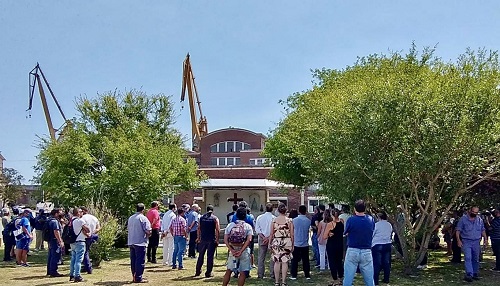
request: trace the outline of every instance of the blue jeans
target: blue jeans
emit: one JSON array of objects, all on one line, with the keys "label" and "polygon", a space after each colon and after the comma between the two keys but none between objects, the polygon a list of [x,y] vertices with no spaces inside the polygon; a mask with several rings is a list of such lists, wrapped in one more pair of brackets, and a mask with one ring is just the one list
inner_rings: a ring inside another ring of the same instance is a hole
[{"label": "blue jeans", "polygon": [[351,248],[349,247],[346,252],[344,264],[344,275],[343,286],[352,286],[355,274],[358,266],[360,270],[364,280],[366,286],[374,286],[374,282],[373,277],[374,273],[373,268],[373,263],[371,249],[363,249]]},{"label": "blue jeans", "polygon": [[176,260],[177,260],[179,267],[183,267],[183,255],[184,251],[186,248],[186,238],[183,236],[174,236],[174,248],[172,260],[172,265],[173,267],[177,265]]},{"label": "blue jeans", "polygon": [[315,259],[316,259],[316,266],[320,265],[320,257],[318,244],[317,233],[313,233],[311,238],[313,254]]},{"label": "blue jeans", "polygon": [[70,273],[70,277],[80,277],[81,267],[85,251],[85,242],[83,241],[79,241],[72,244],[71,245],[71,254]]},{"label": "blue jeans", "polygon": [[463,247],[462,245],[462,250],[464,254],[465,265],[466,275],[471,275],[469,276],[477,275],[479,271],[479,258],[481,249],[480,248],[480,240],[472,240],[462,239]]},{"label": "blue jeans", "polygon": [[383,283],[389,283],[390,274],[391,268],[391,256],[392,244],[391,243],[387,244],[377,244],[372,247],[373,266],[374,272],[374,279],[375,285],[379,285],[379,275],[382,268],[384,272],[384,276]]},{"label": "blue jeans", "polygon": [[144,272],[145,263],[146,251],[146,246],[130,245],[129,247],[130,251],[131,270],[133,277],[133,281],[135,282],[139,282],[143,280],[142,276]]},{"label": "blue jeans", "polygon": [[47,269],[47,275],[56,275],[58,272],[58,264],[61,257],[61,252],[62,250],[58,244],[57,240],[56,239],[52,239],[52,240],[48,242],[48,248]]}]

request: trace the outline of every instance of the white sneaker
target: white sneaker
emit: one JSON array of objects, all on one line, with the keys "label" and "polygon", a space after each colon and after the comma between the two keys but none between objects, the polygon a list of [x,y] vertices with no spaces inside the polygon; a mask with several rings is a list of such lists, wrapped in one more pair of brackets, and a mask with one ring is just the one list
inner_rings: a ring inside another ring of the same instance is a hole
[{"label": "white sneaker", "polygon": [[297,280],[297,278],[295,277],[289,277],[290,280]]},{"label": "white sneaker", "polygon": [[417,269],[422,270],[427,268],[427,265],[421,265],[417,266]]}]

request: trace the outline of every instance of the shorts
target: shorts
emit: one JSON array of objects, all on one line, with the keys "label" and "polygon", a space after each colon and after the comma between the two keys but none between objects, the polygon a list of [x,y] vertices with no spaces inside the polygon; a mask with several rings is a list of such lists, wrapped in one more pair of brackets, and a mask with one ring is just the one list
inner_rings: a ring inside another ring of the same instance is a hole
[{"label": "shorts", "polygon": [[[251,269],[251,262],[250,255],[248,247],[241,255],[240,257],[234,257],[230,251],[229,253],[227,263],[227,269],[232,271],[237,270],[240,272],[244,272],[252,270]],[[242,248],[240,247],[233,247],[238,250]]]},{"label": "shorts", "polygon": [[22,238],[24,239],[17,240],[16,243],[16,249],[19,249],[28,251],[29,249],[30,242],[30,238]]}]

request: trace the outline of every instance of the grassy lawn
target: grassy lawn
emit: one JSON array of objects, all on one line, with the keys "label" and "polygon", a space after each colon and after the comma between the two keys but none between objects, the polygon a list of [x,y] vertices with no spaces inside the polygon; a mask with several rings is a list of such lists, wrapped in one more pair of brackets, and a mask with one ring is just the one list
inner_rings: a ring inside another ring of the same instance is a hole
[{"label": "grassy lawn", "polygon": [[[429,259],[429,267],[413,277],[401,276],[401,266],[396,260],[393,267],[390,285],[420,285],[424,286],[437,285],[465,285],[470,284],[488,286],[500,286],[500,273],[491,272],[493,261],[490,253],[485,256],[485,260],[481,265],[482,280],[469,283],[462,281],[463,275],[463,266],[450,264],[443,251],[431,252]],[[191,286],[195,284],[208,286],[221,285],[225,267],[226,248],[219,247],[214,269],[214,277],[208,279],[204,278],[193,277],[196,259],[185,259],[186,270],[173,270],[165,266],[149,264],[146,265],[145,277],[150,281],[149,285],[170,285]],[[46,269],[46,250],[38,253],[33,253],[29,258],[32,268],[17,267],[12,263],[0,262],[0,285],[35,285],[44,286],[69,284],[69,277],[55,278],[45,277]],[[114,252],[110,262],[103,262],[100,269],[95,269],[92,275],[83,275],[85,282],[79,285],[108,285],[115,286],[131,284],[131,276],[127,249],[119,249]],[[292,286],[305,285],[327,285],[330,281],[329,271],[321,273],[313,269],[311,280],[307,281],[303,278],[303,274],[299,272],[299,279],[295,281],[288,281],[288,285]],[[254,276],[248,279],[246,285],[274,285],[271,279],[260,280],[256,278],[256,273],[254,269],[250,275]],[[69,274],[69,257],[65,257],[65,265],[59,267],[60,273]],[[364,285],[359,276],[354,285]],[[232,279],[229,285],[236,285],[236,280]]]}]

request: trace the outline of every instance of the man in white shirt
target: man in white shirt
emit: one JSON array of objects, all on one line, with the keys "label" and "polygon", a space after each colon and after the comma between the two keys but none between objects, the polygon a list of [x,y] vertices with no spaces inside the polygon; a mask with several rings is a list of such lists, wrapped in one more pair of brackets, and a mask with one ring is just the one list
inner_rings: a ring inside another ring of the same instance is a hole
[{"label": "man in white shirt", "polygon": [[169,210],[163,216],[161,226],[162,235],[163,243],[163,265],[170,265],[172,261],[172,257],[174,245],[174,239],[172,234],[170,231],[171,221],[177,216],[175,215],[176,205],[172,203],[169,206]]},{"label": "man in white shirt", "polygon": [[82,263],[85,251],[85,241],[90,233],[85,221],[81,218],[83,214],[81,208],[73,208],[73,216],[70,222],[72,225],[74,233],[77,235],[75,242],[70,244],[71,252],[70,277],[70,281],[79,282],[84,281],[80,274],[81,265]]},{"label": "man in white shirt", "polygon": [[81,209],[83,213],[82,219],[85,223],[89,229],[89,235],[85,240],[86,247],[84,256],[83,261],[84,269],[88,274],[92,274],[92,264],[89,256],[89,252],[92,244],[98,240],[98,233],[101,229],[100,223],[98,219],[93,215],[89,213],[86,207],[82,206]]},{"label": "man in white shirt", "polygon": [[[265,268],[265,263],[266,255],[268,251],[270,240],[269,242],[272,221],[275,217],[272,213],[273,209],[273,205],[269,202],[266,206],[266,213],[262,214],[257,217],[255,226],[255,230],[258,236],[259,251],[258,260],[258,278],[260,279],[264,278]],[[270,261],[270,275],[274,280],[274,262],[272,258]]]}]

